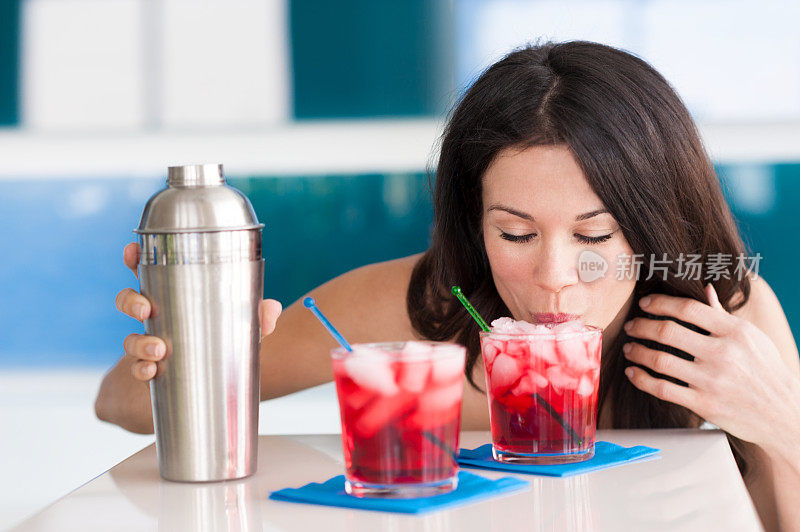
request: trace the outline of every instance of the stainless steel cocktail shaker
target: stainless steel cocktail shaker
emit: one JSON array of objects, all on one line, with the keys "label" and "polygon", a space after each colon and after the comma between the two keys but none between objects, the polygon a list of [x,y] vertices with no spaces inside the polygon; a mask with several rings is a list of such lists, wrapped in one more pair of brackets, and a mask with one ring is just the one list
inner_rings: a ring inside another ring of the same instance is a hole
[{"label": "stainless steel cocktail shaker", "polygon": [[169,167],[166,188],[155,194],[147,203],[137,230],[142,251],[138,269],[141,291],[151,302],[153,312],[145,324],[146,333],[160,337],[166,342],[167,350],[150,385],[160,473],[165,479],[179,481],[216,481],[240,478],[253,474],[257,467],[258,416],[260,396],[260,334],[258,307],[262,297],[264,264],[261,245],[261,228],[250,203],[242,193],[226,184],[220,164]]}]

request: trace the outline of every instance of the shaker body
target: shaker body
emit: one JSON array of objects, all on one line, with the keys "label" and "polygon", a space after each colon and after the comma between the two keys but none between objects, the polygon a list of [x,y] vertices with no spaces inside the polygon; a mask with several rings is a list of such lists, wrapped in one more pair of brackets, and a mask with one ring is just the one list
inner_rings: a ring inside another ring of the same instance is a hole
[{"label": "shaker body", "polygon": [[[263,292],[264,261],[261,257],[261,230],[189,235],[142,235],[142,261],[138,267],[141,291],[152,304],[151,317],[145,321],[145,333],[165,339],[167,349],[150,384],[159,468],[163,478],[178,481],[215,481],[241,478],[253,474],[257,467],[258,419],[260,396],[260,329],[258,311]],[[230,241],[245,243],[230,251]],[[212,246],[219,252],[215,255],[207,253]],[[197,250],[196,257],[185,251]],[[155,242],[164,249],[156,249]]]}]

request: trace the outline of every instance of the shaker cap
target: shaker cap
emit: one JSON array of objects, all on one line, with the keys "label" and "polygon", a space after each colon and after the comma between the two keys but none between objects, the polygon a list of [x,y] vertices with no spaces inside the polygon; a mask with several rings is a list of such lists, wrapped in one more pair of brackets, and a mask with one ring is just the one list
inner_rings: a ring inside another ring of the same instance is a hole
[{"label": "shaker cap", "polygon": [[167,186],[150,198],[144,209],[140,223],[135,232],[141,234],[184,233],[259,229],[263,227],[258,221],[251,204],[247,197],[238,190],[226,184],[221,164],[202,164],[198,165],[173,166],[168,168]]}]

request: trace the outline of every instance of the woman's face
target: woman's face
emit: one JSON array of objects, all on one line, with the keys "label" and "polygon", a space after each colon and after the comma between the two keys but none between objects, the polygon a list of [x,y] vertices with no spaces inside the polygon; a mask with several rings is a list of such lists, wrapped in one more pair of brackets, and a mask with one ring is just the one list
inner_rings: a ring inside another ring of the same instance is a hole
[{"label": "woman's face", "polygon": [[[485,172],[482,189],[483,211],[483,237],[496,288],[515,319],[536,322],[563,321],[577,315],[584,323],[604,329],[604,345],[609,345],[620,329],[632,301],[635,279],[617,279],[617,256],[634,254],[618,224],[591,188],[567,146],[558,145],[502,150]],[[608,265],[605,274],[595,279],[603,258]]]}]

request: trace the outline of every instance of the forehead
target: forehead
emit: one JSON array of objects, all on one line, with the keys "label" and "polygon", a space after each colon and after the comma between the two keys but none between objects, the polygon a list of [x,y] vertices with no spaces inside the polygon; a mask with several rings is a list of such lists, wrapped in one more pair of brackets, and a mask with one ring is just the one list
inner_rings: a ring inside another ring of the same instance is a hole
[{"label": "forehead", "polygon": [[590,186],[583,172],[569,149],[563,145],[549,146],[534,146],[524,149],[506,148],[499,153],[484,174],[482,183],[484,208],[488,208],[491,204],[500,203],[537,215],[533,212],[549,209],[570,213],[574,211],[584,212],[589,208],[602,207],[602,202]]}]

